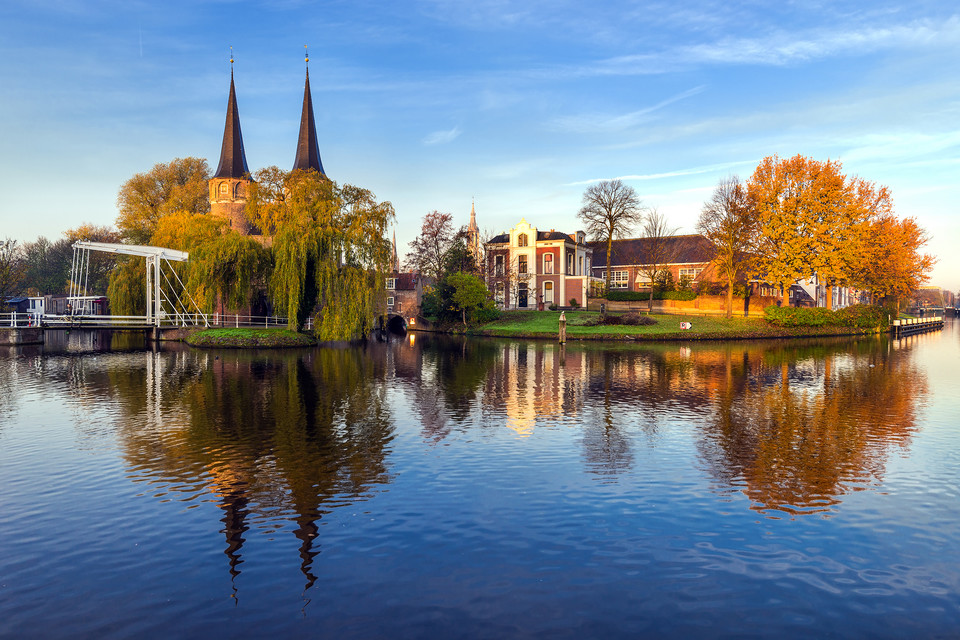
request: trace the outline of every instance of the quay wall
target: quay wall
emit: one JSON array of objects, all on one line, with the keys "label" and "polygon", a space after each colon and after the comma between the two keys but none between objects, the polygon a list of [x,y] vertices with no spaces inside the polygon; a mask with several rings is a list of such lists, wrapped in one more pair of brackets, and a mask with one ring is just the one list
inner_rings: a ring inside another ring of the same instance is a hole
[{"label": "quay wall", "polygon": [[38,327],[0,327],[0,345],[15,345],[38,344],[43,344],[44,340],[43,333],[43,329]]}]

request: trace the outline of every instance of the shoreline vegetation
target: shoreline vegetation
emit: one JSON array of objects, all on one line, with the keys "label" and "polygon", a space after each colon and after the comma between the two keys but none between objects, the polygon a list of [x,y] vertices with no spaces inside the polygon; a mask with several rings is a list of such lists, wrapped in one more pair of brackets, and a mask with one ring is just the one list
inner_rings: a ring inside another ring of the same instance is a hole
[{"label": "shoreline vegetation", "polygon": [[318,342],[311,336],[284,328],[212,328],[201,330],[187,337],[185,341],[191,346],[205,348],[278,348],[315,346]]},{"label": "shoreline vegetation", "polygon": [[[686,314],[644,314],[639,317],[655,320],[650,324],[627,324],[624,318],[637,317],[637,313],[607,314],[613,318],[619,318],[616,324],[597,324],[601,314],[593,311],[566,311],[566,340],[653,341],[692,341],[870,335],[887,331],[886,324],[871,327],[826,325],[816,326],[781,326],[763,318],[724,317]],[[558,338],[559,312],[503,312],[499,319],[481,326],[459,331],[463,334],[507,338]],[[689,329],[680,328],[682,323],[689,323]]]},{"label": "shoreline vegetation", "polygon": [[[876,335],[888,331],[887,318],[881,309],[854,306],[849,311],[801,310],[784,311],[778,308],[770,309],[766,318],[709,316],[688,314],[666,314],[608,313],[604,320],[599,312],[584,310],[565,310],[567,341],[704,341]],[[426,332],[484,337],[526,339],[558,339],[560,313],[555,311],[505,311],[495,320],[467,327],[457,324],[437,326]],[[215,328],[198,331],[185,340],[191,346],[205,348],[276,348],[317,346],[318,342],[312,336],[287,329]]]}]

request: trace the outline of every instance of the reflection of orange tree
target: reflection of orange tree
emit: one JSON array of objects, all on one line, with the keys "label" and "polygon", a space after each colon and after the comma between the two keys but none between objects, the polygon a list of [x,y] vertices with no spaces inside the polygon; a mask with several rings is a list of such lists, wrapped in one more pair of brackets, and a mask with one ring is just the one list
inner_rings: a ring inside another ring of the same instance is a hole
[{"label": "reflection of orange tree", "polygon": [[732,486],[745,485],[744,492],[760,510],[773,509],[793,514],[829,511],[845,491],[859,490],[882,477],[889,448],[894,445],[905,447],[916,428],[916,402],[926,394],[926,377],[906,359],[893,354],[854,352],[820,346],[816,358],[800,358],[795,349],[774,349],[761,353],[728,354],[726,365],[712,372],[723,383],[716,386],[713,415],[701,446],[703,454],[716,476]]},{"label": "reflection of orange tree", "polygon": [[[295,534],[301,541],[301,568],[310,587],[316,578],[311,571],[318,522],[328,504],[362,499],[371,486],[388,482],[384,459],[393,428],[385,397],[383,365],[353,349],[264,356],[241,352],[217,356],[184,354],[157,379],[169,399],[162,399],[157,410],[163,421],[149,421],[151,393],[144,410],[144,388],[151,388],[150,379],[142,372],[117,376],[115,392],[131,414],[146,413],[145,426],[123,428],[124,450],[135,479],[163,485],[167,491],[210,491],[219,497],[232,575],[237,575],[247,518],[279,519],[295,513]],[[173,356],[163,353],[159,359],[168,362]]]}]

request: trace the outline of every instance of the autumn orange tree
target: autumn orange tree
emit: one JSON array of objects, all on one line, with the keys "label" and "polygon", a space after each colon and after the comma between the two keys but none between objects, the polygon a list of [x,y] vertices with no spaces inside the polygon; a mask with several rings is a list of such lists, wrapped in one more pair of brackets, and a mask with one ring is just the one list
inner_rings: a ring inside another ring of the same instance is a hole
[{"label": "autumn orange tree", "polygon": [[784,305],[788,300],[789,286],[801,279],[817,276],[827,289],[826,299],[828,308],[832,305],[832,288],[837,285],[854,285],[867,229],[873,220],[891,211],[889,190],[857,177],[848,177],[843,174],[841,163],[834,161],[819,161],[799,155],[783,160],[775,155],[765,158],[756,169],[747,184],[747,191],[756,211],[760,229],[757,271],[767,281],[781,287]]},{"label": "autumn orange tree", "polygon": [[697,225],[697,231],[713,244],[716,254],[713,262],[718,275],[726,280],[727,290],[726,317],[732,319],[733,291],[736,280],[750,274],[757,256],[757,245],[759,238],[759,228],[756,210],[748,196],[747,190],[738,177],[732,176],[722,180],[715,189],[711,199],[703,206]]},{"label": "autumn orange tree", "polygon": [[877,301],[885,299],[894,303],[899,312],[899,301],[909,296],[929,278],[928,274],[936,261],[933,256],[920,252],[929,240],[929,235],[913,218],[897,219],[890,211],[867,223],[865,227],[860,248],[860,256],[855,277],[857,286],[870,290]]}]

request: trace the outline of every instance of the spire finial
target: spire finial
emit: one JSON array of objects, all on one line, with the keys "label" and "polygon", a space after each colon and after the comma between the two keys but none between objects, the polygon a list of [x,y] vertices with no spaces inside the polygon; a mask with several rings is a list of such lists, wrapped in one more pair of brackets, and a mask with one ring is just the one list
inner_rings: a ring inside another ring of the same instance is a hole
[{"label": "spire finial", "polygon": [[308,45],[305,44],[304,46],[305,52],[305,62],[307,65],[307,67],[309,62]]},{"label": "spire finial", "polygon": [[231,68],[232,68],[234,61],[233,49],[231,45],[230,48],[230,60]]}]

